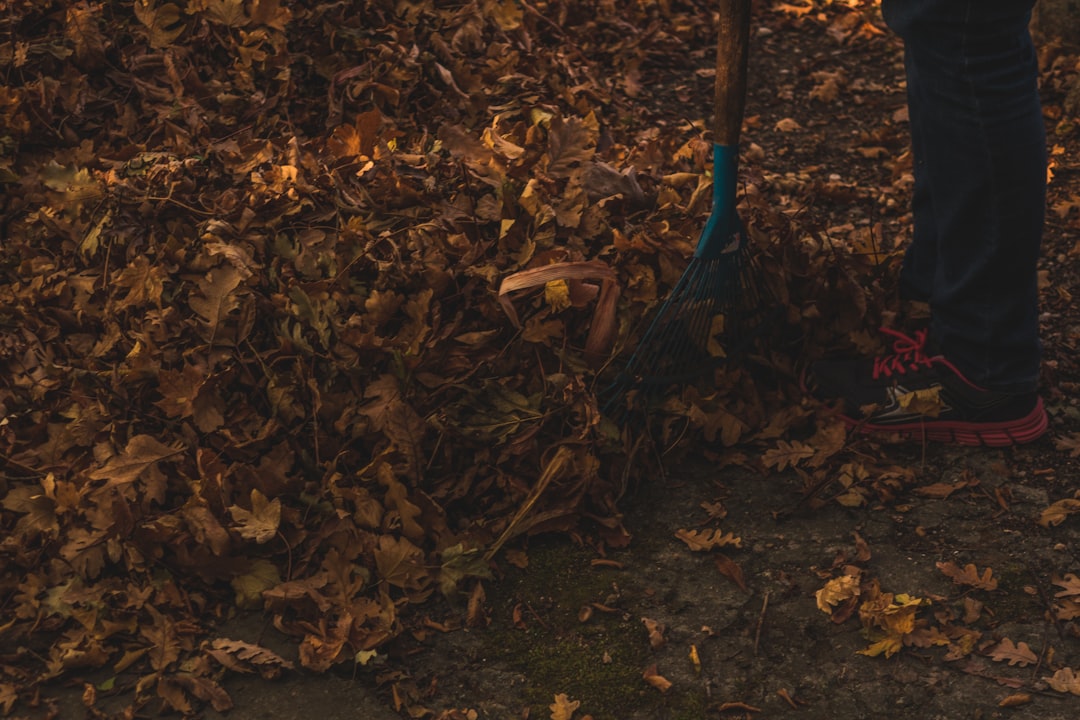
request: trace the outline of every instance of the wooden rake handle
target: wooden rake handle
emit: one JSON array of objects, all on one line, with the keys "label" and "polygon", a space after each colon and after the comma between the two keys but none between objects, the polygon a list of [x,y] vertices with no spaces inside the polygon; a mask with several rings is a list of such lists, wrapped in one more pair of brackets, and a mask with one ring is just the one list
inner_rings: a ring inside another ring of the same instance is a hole
[{"label": "wooden rake handle", "polygon": [[745,106],[749,41],[750,6],[752,0],[720,0],[719,25],[716,66],[714,118],[714,143],[735,148],[739,142]]}]

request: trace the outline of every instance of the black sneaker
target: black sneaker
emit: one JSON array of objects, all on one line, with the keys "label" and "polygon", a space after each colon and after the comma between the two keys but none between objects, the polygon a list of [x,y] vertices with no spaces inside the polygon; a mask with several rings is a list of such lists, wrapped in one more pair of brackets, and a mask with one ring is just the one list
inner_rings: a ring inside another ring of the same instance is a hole
[{"label": "black sneaker", "polygon": [[893,433],[908,438],[970,445],[1007,446],[1034,441],[1048,430],[1048,419],[1041,399],[1035,392],[1014,394],[985,390],[970,381],[941,354],[927,354],[925,330],[916,331],[912,337],[883,327],[884,332],[894,337],[893,353],[875,358],[824,360],[814,363],[803,376],[803,389],[822,401],[842,400],[841,419],[855,430],[867,433]]}]

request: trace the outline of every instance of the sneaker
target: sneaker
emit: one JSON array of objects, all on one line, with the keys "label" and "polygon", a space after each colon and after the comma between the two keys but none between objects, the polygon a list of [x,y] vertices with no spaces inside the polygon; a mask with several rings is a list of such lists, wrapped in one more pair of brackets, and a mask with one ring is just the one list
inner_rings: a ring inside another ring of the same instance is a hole
[{"label": "sneaker", "polygon": [[1006,393],[984,389],[969,380],[941,354],[928,354],[926,329],[917,331],[911,336],[883,327],[883,332],[894,338],[893,353],[876,358],[824,360],[815,363],[803,376],[803,390],[822,400],[842,400],[841,419],[854,430],[867,433],[891,433],[913,439],[955,443],[965,445],[1008,446],[1034,441],[1048,430],[1048,421],[1043,402],[1037,393]]}]

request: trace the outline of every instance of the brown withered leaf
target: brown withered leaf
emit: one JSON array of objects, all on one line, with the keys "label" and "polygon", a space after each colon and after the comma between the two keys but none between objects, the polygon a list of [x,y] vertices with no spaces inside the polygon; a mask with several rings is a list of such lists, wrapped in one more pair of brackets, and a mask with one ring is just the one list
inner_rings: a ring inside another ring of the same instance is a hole
[{"label": "brown withered leaf", "polygon": [[257,489],[253,488],[250,493],[251,511],[236,505],[230,506],[228,510],[234,521],[241,537],[252,540],[258,544],[266,543],[277,535],[281,519],[282,505],[278,498],[270,500]]},{"label": "brown withered leaf", "polygon": [[779,440],[775,448],[766,451],[762,456],[762,464],[767,468],[773,467],[778,471],[782,471],[789,467],[795,467],[802,461],[814,456],[816,452],[814,448],[796,440],[794,441]]},{"label": "brown withered leaf", "polygon": [[1000,643],[992,648],[989,652],[992,659],[997,662],[1007,661],[1010,666],[1018,665],[1022,667],[1038,662],[1038,657],[1025,642],[1015,644],[1008,638],[1004,638]]},{"label": "brown withered leaf", "polygon": [[170,2],[162,3],[157,0],[135,0],[134,5],[135,15],[139,21],[145,27],[150,45],[155,48],[165,48],[172,44],[186,28],[182,12],[176,4]]},{"label": "brown withered leaf", "polygon": [[210,642],[206,652],[224,667],[235,672],[246,673],[258,672],[264,679],[272,679],[278,677],[282,671],[293,669],[293,664],[267,648],[243,641],[224,638],[217,638]]},{"label": "brown withered leaf", "polygon": [[832,613],[835,606],[839,605],[859,596],[861,592],[860,587],[860,577],[856,575],[850,575],[846,574],[830,580],[820,589],[815,594],[818,608],[827,613]]},{"label": "brown withered leaf", "polygon": [[551,711],[550,720],[572,720],[573,715],[581,705],[581,702],[576,700],[570,700],[569,696],[564,693],[554,695],[554,702],[548,707]]},{"label": "brown withered leaf", "polygon": [[699,552],[712,550],[721,547],[732,546],[737,548],[741,547],[742,540],[731,532],[724,534],[720,529],[700,530],[678,529],[674,536],[683,541],[692,551]]},{"label": "brown withered leaf", "polygon": [[667,693],[673,685],[673,683],[658,673],[657,665],[652,665],[643,672],[643,679],[651,686],[663,693]]},{"label": "brown withered leaf", "polygon": [[1080,499],[1074,499],[1070,498],[1057,501],[1044,510],[1041,514],[1038,523],[1044,527],[1049,527],[1059,525],[1070,515],[1080,512]]},{"label": "brown withered leaf", "polygon": [[1069,456],[1075,458],[1080,457],[1080,432],[1075,432],[1055,439],[1055,448],[1062,451],[1069,453]]},{"label": "brown withered leaf", "polygon": [[714,554],[714,561],[719,572],[737,585],[742,591],[747,591],[747,587],[742,569],[736,562],[727,556],[721,553]]},{"label": "brown withered leaf", "polygon": [[1055,593],[1055,597],[1061,598],[1076,597],[1080,597],[1080,577],[1072,573],[1066,573],[1063,578],[1055,578],[1051,581],[1063,589]]},{"label": "brown withered leaf", "polygon": [[992,569],[987,567],[980,577],[976,565],[969,563],[962,569],[955,563],[950,561],[936,563],[936,567],[956,584],[970,586],[978,589],[990,591],[997,589],[998,585],[997,579],[992,577]]},{"label": "brown withered leaf", "polygon": [[583,168],[595,156],[595,144],[599,129],[599,125],[594,115],[591,114],[584,118],[572,117],[563,118],[557,115],[551,118],[548,142],[548,164],[546,170],[549,175],[556,178],[567,178],[571,173]]},{"label": "brown withered leaf", "polygon": [[666,628],[664,624],[646,617],[642,617],[641,620],[645,627],[647,632],[650,646],[653,650],[657,650],[663,647],[667,641],[664,635]]},{"label": "brown withered leaf", "polygon": [[184,452],[184,447],[178,444],[174,446],[166,445],[150,435],[140,434],[130,438],[122,453],[113,456],[101,467],[88,473],[89,478],[97,480],[106,480],[109,486],[130,484],[139,478],[143,473],[156,466],[161,461],[172,458]]},{"label": "brown withered leaf", "polygon": [[243,279],[243,274],[232,264],[216,267],[200,279],[198,284],[199,294],[192,295],[189,299],[190,308],[200,317],[200,326],[203,337],[211,342],[225,338],[227,334],[223,330],[223,326],[230,314],[238,308],[240,304],[236,292]]},{"label": "brown withered leaf", "polygon": [[1053,676],[1043,678],[1054,691],[1080,696],[1080,673],[1078,673],[1071,668],[1065,667],[1055,672]]}]

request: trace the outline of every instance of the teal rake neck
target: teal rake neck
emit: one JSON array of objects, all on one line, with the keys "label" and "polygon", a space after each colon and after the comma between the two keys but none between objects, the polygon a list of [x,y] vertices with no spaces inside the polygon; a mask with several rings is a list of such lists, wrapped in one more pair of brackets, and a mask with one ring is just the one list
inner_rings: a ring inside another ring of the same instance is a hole
[{"label": "teal rake neck", "polygon": [[726,252],[732,252],[738,248],[736,202],[738,147],[713,143],[713,166],[712,209],[695,251],[694,257],[703,260],[715,260]]}]

